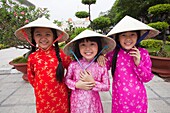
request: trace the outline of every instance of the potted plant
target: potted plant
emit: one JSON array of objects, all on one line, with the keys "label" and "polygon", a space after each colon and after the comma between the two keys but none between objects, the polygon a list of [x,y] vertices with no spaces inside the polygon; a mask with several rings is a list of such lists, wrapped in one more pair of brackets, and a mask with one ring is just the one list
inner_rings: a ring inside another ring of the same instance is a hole
[{"label": "potted plant", "polygon": [[[0,43],[9,47],[15,47],[21,49],[30,49],[30,46],[26,41],[18,40],[14,33],[17,29],[40,17],[45,16],[47,19],[49,16],[49,11],[45,8],[37,8],[34,6],[28,6],[20,4],[20,3],[9,0],[1,0],[0,3],[1,4],[0,11],[1,16],[0,17],[0,37],[1,35]],[[27,81],[26,71],[27,63],[27,56],[26,58],[22,57],[18,57],[8,63],[12,65],[13,65],[15,69],[24,73],[23,78],[23,79]]]},{"label": "potted plant", "polygon": [[162,41],[163,42],[159,43],[160,49],[157,51],[152,51],[150,54],[151,59],[152,63],[152,71],[158,74],[159,76],[164,77],[170,77],[170,53],[167,52],[169,51],[165,49],[166,44],[170,49],[170,42],[167,42],[167,38],[169,34],[169,23],[167,22],[170,22],[169,20],[170,16],[169,17],[170,8],[170,4],[158,4],[154,6],[153,6],[148,9],[148,13],[151,15],[152,19],[151,18],[152,23],[148,24],[152,27],[159,30],[161,32],[159,36]]},{"label": "potted plant", "polygon": [[27,58],[23,56],[19,56],[21,57],[18,57],[9,62],[9,64],[14,66],[15,69],[23,73],[23,77],[22,75],[23,80],[28,81],[27,74]]}]

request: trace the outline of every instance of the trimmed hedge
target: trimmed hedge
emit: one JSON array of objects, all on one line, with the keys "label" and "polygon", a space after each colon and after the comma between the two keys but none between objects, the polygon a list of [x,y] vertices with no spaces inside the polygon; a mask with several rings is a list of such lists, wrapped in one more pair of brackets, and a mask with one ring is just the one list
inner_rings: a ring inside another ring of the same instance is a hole
[{"label": "trimmed hedge", "polygon": [[[148,39],[146,40],[142,40],[140,43],[141,46],[147,48],[160,48],[161,47],[163,43],[162,40]],[[169,45],[170,45],[170,42],[166,41],[166,44]]]}]

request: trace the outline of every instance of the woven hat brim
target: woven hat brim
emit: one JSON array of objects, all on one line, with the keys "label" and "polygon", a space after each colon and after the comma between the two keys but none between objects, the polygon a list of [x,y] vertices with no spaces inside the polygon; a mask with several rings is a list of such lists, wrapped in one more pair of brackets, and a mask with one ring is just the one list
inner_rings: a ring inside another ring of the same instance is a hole
[{"label": "woven hat brim", "polygon": [[[64,50],[65,54],[68,54],[66,55],[72,56],[72,55],[70,51],[71,49],[74,53],[75,51],[74,52],[75,48],[75,45],[78,40],[90,37],[94,37],[99,38],[101,39],[102,45],[98,45],[103,47],[102,48],[105,46],[107,46],[109,47],[105,49],[102,53],[102,54],[106,54],[108,52],[113,50],[116,46],[116,42],[111,38],[101,34],[96,33],[92,31],[87,30],[85,31],[82,33],[81,33],[68,43],[65,45]],[[83,34],[87,34],[86,36]],[[90,34],[91,33],[93,34]]]},{"label": "woven hat brim", "polygon": [[149,30],[149,34],[145,37],[145,39],[154,37],[160,33],[159,31],[141,22],[140,21],[133,18],[129,16],[125,16],[122,20],[119,21],[107,35],[107,36],[111,36],[115,37],[116,34],[124,32],[133,31],[137,31],[137,30],[141,31],[141,36],[147,31]]},{"label": "woven hat brim", "polygon": [[58,36],[63,33],[64,34],[62,38],[59,40],[58,41],[58,42],[62,42],[67,40],[69,37],[69,35],[64,31],[60,29],[62,28],[60,28],[56,25],[49,21],[48,19],[40,18],[41,19],[37,19],[36,21],[31,22],[28,24],[22,27],[15,31],[15,33],[14,33],[17,38],[24,41],[26,40],[25,36],[22,31],[23,29],[27,35],[29,40],[31,41],[31,28],[36,27],[51,28],[56,29],[57,34]]}]

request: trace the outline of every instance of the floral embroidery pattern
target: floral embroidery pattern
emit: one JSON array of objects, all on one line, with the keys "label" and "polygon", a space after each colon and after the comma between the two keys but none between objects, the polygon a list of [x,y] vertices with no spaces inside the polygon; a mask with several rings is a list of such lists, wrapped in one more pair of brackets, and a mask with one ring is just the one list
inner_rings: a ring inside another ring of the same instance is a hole
[{"label": "floral embroidery pattern", "polygon": [[[56,56],[55,48],[53,47],[52,47],[46,51],[44,51],[40,49],[30,55],[28,61],[28,66],[27,70],[28,74],[28,78],[30,83],[34,88],[35,95],[36,99],[36,105],[37,113],[69,113],[69,108],[68,93],[68,89],[66,86],[64,82],[60,83],[56,80],[56,71],[58,63]],[[70,57],[66,56],[63,52],[64,51],[60,50],[60,56],[62,60],[62,64],[66,69],[71,61]]]},{"label": "floral embroidery pattern", "polygon": [[[153,77],[153,75],[151,72],[151,62],[150,57],[148,53],[145,49],[141,48],[139,48],[139,49],[141,56],[141,60],[139,66],[137,66],[135,65],[132,57],[128,53],[121,49],[120,50],[118,54],[116,68],[113,80],[112,89],[112,113],[147,113],[147,99],[146,90],[143,83],[145,82],[149,82]],[[106,55],[107,59],[108,57],[107,67],[109,68],[111,67],[112,59],[114,52],[114,51],[111,52]]]}]

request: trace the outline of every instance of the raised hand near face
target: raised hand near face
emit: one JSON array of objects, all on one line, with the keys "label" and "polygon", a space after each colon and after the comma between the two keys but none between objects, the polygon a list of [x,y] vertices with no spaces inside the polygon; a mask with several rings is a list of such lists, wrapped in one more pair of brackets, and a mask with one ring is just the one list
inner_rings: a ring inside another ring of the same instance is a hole
[{"label": "raised hand near face", "polygon": [[140,56],[140,51],[135,47],[134,47],[130,50],[129,54],[130,52],[130,56],[132,56],[134,60],[135,65],[138,66],[140,64],[141,54]]}]

